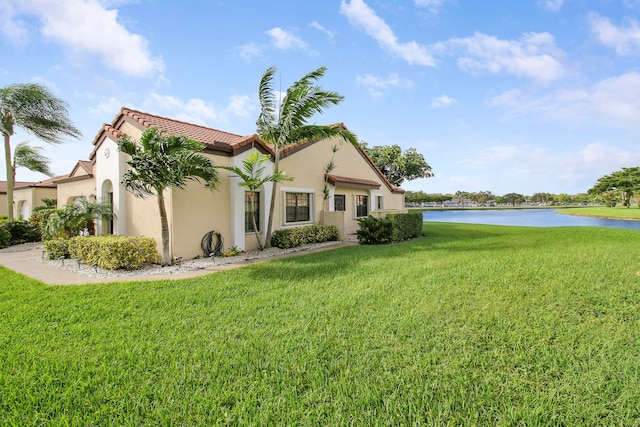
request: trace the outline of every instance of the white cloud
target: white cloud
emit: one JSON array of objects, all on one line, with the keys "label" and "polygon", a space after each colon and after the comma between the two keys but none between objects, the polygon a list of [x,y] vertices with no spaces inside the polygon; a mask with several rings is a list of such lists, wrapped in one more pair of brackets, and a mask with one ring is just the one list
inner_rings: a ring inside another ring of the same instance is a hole
[{"label": "white cloud", "polygon": [[9,0],[10,6],[4,5],[5,10],[13,8],[11,17],[5,17],[2,26],[5,32],[13,26],[19,29],[22,23],[15,18],[20,15],[36,16],[40,21],[40,31],[42,35],[67,49],[75,56],[81,56],[86,54],[97,55],[107,67],[121,72],[125,74],[139,77],[150,76],[162,73],[164,65],[160,58],[153,57],[148,47],[148,41],[140,35],[131,32],[118,22],[118,9],[107,9],[96,0]]},{"label": "white cloud", "polygon": [[198,98],[192,98],[185,101],[170,95],[163,95],[156,93],[152,93],[142,104],[142,109],[151,113],[170,117],[182,121],[207,126],[219,126],[217,124],[228,123],[232,117],[237,117],[246,118],[255,111],[256,107],[255,103],[247,96],[235,96],[231,97],[227,106],[219,106]]},{"label": "white cloud", "polygon": [[278,26],[265,32],[271,37],[272,44],[279,49],[284,50],[288,50],[305,49],[307,46],[305,42],[294,34],[279,27]]},{"label": "white cloud", "polygon": [[636,19],[630,19],[627,27],[616,27],[609,19],[594,13],[590,15],[591,31],[599,42],[603,45],[614,49],[618,55],[631,55],[640,53],[640,28]]},{"label": "white cloud", "polygon": [[248,43],[250,44],[243,45],[239,47],[239,55],[243,58],[247,60],[257,56],[261,56],[263,53],[263,48],[255,43]]},{"label": "white cloud", "polygon": [[93,107],[89,107],[90,116],[96,118],[100,119],[104,121],[110,121],[106,119],[114,116],[120,111],[121,107],[127,105],[114,97],[110,97],[99,102]]},{"label": "white cloud", "polygon": [[444,4],[452,0],[414,0],[415,7],[424,7],[429,9],[431,13],[437,14],[444,6]]},{"label": "white cloud", "polygon": [[378,77],[370,74],[366,74],[363,76],[357,75],[356,80],[357,84],[361,85],[367,88],[371,96],[375,98],[379,97],[383,95],[383,91],[391,87],[398,87],[410,89],[414,88],[414,83],[410,80],[403,80],[396,74],[391,74],[386,78]]},{"label": "white cloud", "polygon": [[13,4],[10,2],[0,2],[0,30],[5,37],[18,45],[23,45],[27,43],[28,39],[28,29],[25,22],[21,20],[17,20],[15,16],[17,11]]},{"label": "white cloud", "polygon": [[558,121],[572,125],[580,125],[586,123],[598,123],[608,126],[637,130],[637,124],[640,120],[640,73],[632,72],[622,75],[613,77],[584,88],[580,87],[561,89],[542,97],[536,98],[516,90],[506,92],[490,101],[491,105],[509,108],[511,116],[523,116],[531,114],[537,114],[550,120]]},{"label": "white cloud", "polygon": [[540,0],[541,5],[548,10],[555,12],[557,12],[562,8],[564,1],[565,0]]},{"label": "white cloud", "polygon": [[456,38],[434,45],[435,49],[444,54],[458,55],[458,64],[464,71],[474,74],[482,72],[503,73],[529,78],[543,82],[550,82],[563,76],[565,72],[560,58],[564,56],[564,52],[556,47],[553,36],[548,33],[525,33],[519,40],[505,40],[482,33],[475,33],[472,37],[462,38]]},{"label": "white cloud", "polygon": [[411,65],[415,64],[426,66],[434,66],[435,62],[433,58],[426,47],[414,41],[400,43],[393,31],[363,0],[351,0],[350,4],[342,0],[340,8],[340,13],[346,16],[352,25],[361,28],[371,37],[378,42],[381,47],[392,54],[401,58]]},{"label": "white cloud", "polygon": [[431,103],[432,108],[445,108],[450,107],[456,104],[457,104],[457,100],[454,98],[444,95],[432,99],[432,105]]},{"label": "white cloud", "polygon": [[316,29],[324,33],[330,40],[334,40],[334,33],[331,31],[327,29],[316,21],[314,21],[309,24],[311,27]]}]

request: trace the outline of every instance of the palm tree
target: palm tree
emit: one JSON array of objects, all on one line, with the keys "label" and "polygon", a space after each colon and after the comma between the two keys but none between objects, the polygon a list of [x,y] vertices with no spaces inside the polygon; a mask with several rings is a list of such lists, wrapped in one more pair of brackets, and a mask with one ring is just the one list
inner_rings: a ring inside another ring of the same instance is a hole
[{"label": "palm tree", "polygon": [[54,175],[50,168],[50,159],[41,154],[42,147],[32,147],[26,142],[21,142],[16,145],[13,155],[13,163],[12,168],[14,180],[15,183],[15,171],[17,167],[24,167],[32,171],[41,173],[50,177]]},{"label": "palm tree", "polygon": [[[282,100],[278,101],[274,85],[274,76],[277,71],[275,67],[271,67],[266,70],[261,79],[259,87],[259,99],[261,110],[257,122],[257,128],[260,138],[273,146],[275,152],[274,175],[279,174],[279,162],[282,151],[285,147],[312,140],[317,140],[339,136],[354,145],[358,145],[356,136],[342,126],[331,126],[309,125],[305,123],[316,114],[322,114],[324,109],[330,106],[338,104],[345,98],[336,92],[327,91],[314,83],[325,75],[326,67],[321,67],[307,74],[288,88]],[[277,182],[273,181],[267,229],[265,236],[265,246],[269,246],[269,239],[273,226],[273,219],[277,189]]]},{"label": "palm tree", "polygon": [[13,219],[13,198],[14,176],[13,172],[10,140],[16,126],[20,127],[46,142],[56,144],[62,142],[62,136],[69,136],[78,138],[82,135],[79,130],[75,128],[68,116],[66,103],[56,97],[44,86],[37,84],[11,84],[0,89],[0,131],[4,138],[5,160],[7,175],[7,192],[8,214],[9,219]]},{"label": "palm tree", "polygon": [[169,245],[170,236],[164,197],[164,190],[171,188],[184,189],[188,181],[203,181],[208,188],[216,188],[218,183],[217,171],[211,160],[198,153],[205,147],[201,143],[180,135],[165,136],[161,134],[157,128],[150,128],[143,133],[138,144],[127,137],[121,137],[118,142],[120,151],[132,157],[128,162],[130,169],[123,175],[122,184],[126,190],[141,198],[149,196],[156,196],[161,222],[162,256],[162,266],[172,265],[172,258]]},{"label": "palm tree", "polygon": [[242,181],[239,185],[248,189],[251,215],[253,224],[253,230],[258,243],[258,247],[261,251],[263,248],[258,230],[255,212],[255,193],[267,182],[283,182],[293,180],[283,170],[264,177],[265,166],[263,165],[271,160],[271,156],[254,151],[242,162],[242,169],[236,166],[232,167],[226,166],[218,166],[221,168],[229,170],[236,174]]}]

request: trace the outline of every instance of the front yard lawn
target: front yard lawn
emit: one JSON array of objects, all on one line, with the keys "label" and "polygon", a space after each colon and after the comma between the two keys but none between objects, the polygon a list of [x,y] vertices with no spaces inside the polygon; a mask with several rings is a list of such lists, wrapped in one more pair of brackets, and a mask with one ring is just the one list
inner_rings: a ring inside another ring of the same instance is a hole
[{"label": "front yard lawn", "polygon": [[640,296],[638,231],[584,227],[540,228],[428,223],[423,238],[390,246],[348,247],[269,262],[189,280],[49,287],[0,267],[0,424],[13,426],[181,425],[637,425],[640,420]]}]

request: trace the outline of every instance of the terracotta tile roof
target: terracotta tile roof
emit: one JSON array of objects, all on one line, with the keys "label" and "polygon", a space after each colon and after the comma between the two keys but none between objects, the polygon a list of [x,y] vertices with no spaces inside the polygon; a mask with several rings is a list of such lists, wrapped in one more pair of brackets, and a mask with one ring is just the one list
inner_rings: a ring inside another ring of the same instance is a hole
[{"label": "terracotta tile roof", "polygon": [[[79,160],[76,166],[75,168],[74,166],[74,171],[78,168],[82,168],[83,170],[87,172],[87,174],[92,175],[93,173],[93,164],[91,161],[85,160]],[[72,172],[73,173],[69,175],[71,175],[74,173]]]},{"label": "terracotta tile roof", "polygon": [[63,175],[50,178],[37,182],[30,182],[24,183],[19,186],[15,184],[14,189],[23,188],[44,187],[42,188],[54,188],[57,186],[56,182],[69,177],[68,173],[67,175]]},{"label": "terracotta tile roof", "polygon": [[330,174],[326,174],[325,176],[330,184],[335,185],[340,185],[349,187],[368,188],[374,188],[378,189],[381,185],[379,182],[371,180],[355,178],[335,175]]},{"label": "terracotta tile roof", "polygon": [[[30,184],[35,184],[35,182],[34,182],[15,181],[17,182],[14,182],[14,188],[19,187],[26,186]],[[7,182],[5,181],[0,181],[0,194],[6,194],[7,190]]]},{"label": "terracotta tile roof", "polygon": [[[274,151],[255,134],[246,136],[236,134],[155,115],[128,108],[122,107],[120,113],[116,116],[111,124],[104,124],[99,131],[93,141],[93,145],[97,145],[104,132],[116,139],[125,134],[118,129],[122,120],[126,120],[143,129],[155,127],[165,134],[176,135],[184,135],[206,145],[205,149],[227,153],[231,155],[244,151],[245,147],[255,146],[263,152],[273,155]],[[95,155],[95,148],[89,157],[93,159]]]}]

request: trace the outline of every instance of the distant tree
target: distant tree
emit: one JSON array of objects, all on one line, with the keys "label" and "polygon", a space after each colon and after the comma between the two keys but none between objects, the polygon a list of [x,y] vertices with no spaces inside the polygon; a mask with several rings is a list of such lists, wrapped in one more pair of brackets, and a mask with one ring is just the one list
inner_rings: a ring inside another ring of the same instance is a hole
[{"label": "distant tree", "polygon": [[604,192],[599,194],[598,196],[607,207],[615,207],[619,198],[618,192],[616,191],[606,191]]},{"label": "distant tree", "polygon": [[510,204],[516,206],[514,205],[522,204],[526,197],[521,194],[515,193],[508,193],[503,196],[504,203]]},{"label": "distant tree", "polygon": [[421,178],[426,178],[434,176],[431,168],[424,159],[423,155],[414,148],[409,148],[403,152],[399,145],[368,147],[367,142],[361,142],[362,147],[380,170],[392,184],[399,186],[406,180],[409,181]]},{"label": "distant tree", "polygon": [[63,135],[78,138],[82,135],[74,126],[69,118],[65,102],[57,98],[45,87],[39,84],[13,84],[0,88],[0,131],[4,138],[5,159],[7,178],[7,191],[8,219],[13,219],[13,200],[14,174],[11,151],[11,141],[16,125],[46,142],[55,144],[61,143]]},{"label": "distant tree", "polygon": [[28,170],[41,173],[50,177],[54,175],[50,168],[50,164],[51,160],[47,157],[41,154],[42,148],[40,147],[32,147],[26,142],[19,142],[15,148],[13,158],[13,169],[14,183],[15,181],[15,172],[17,167],[24,167]]},{"label": "distant tree", "polygon": [[597,182],[588,192],[591,195],[604,193],[608,191],[617,191],[624,206],[629,207],[631,198],[635,194],[640,191],[640,167],[632,167],[628,168],[623,168],[620,170],[599,178]]},{"label": "distant tree", "polygon": [[217,171],[210,159],[199,153],[205,147],[201,143],[188,138],[182,135],[163,136],[157,128],[151,128],[143,132],[139,142],[132,141],[127,137],[122,137],[118,139],[119,150],[132,157],[127,163],[131,168],[122,176],[122,186],[137,197],[155,196],[157,201],[161,223],[162,255],[162,266],[167,266],[173,263],[169,244],[170,234],[164,196],[164,190],[171,188],[184,189],[189,181],[203,181],[208,188],[217,188],[218,180]]}]

